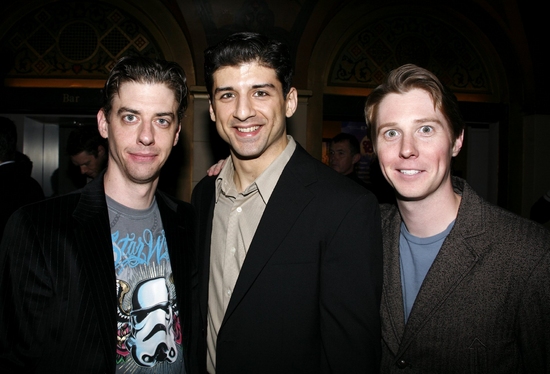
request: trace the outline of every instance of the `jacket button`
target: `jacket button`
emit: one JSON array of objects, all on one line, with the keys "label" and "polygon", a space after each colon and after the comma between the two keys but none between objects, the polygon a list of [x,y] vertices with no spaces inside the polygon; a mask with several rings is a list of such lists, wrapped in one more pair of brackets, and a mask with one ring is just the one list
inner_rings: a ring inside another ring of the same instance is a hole
[{"label": "jacket button", "polygon": [[409,365],[405,360],[401,359],[402,360],[397,361],[397,367],[400,369],[404,369],[408,367]]}]

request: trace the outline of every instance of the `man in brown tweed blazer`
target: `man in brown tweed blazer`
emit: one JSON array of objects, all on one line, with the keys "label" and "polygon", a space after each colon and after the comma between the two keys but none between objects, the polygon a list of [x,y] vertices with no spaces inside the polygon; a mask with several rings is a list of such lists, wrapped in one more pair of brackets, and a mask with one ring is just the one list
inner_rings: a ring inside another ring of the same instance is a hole
[{"label": "man in brown tweed blazer", "polygon": [[396,192],[397,206],[383,205],[381,210],[384,235],[384,281],[381,307],[382,327],[382,373],[550,373],[550,232],[536,224],[490,204],[477,195],[465,181],[451,176],[451,159],[459,153],[463,142],[464,124],[460,118],[455,98],[431,72],[413,65],[404,65],[390,73],[385,82],[371,93],[365,106],[365,116],[383,173]]}]

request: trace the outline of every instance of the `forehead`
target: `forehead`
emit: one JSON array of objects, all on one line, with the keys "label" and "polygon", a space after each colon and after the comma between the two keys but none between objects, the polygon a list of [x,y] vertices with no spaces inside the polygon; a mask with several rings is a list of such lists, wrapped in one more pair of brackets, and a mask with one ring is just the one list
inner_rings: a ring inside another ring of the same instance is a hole
[{"label": "forehead", "polygon": [[330,148],[334,150],[349,150],[350,146],[349,141],[347,140],[343,140],[335,143],[331,143]]},{"label": "forehead", "polygon": [[133,102],[137,104],[142,104],[149,103],[153,105],[157,105],[172,106],[177,104],[175,93],[168,85],[161,83],[149,83],[130,81],[121,83],[117,93],[113,98],[113,104],[120,103],[125,105],[129,102]]},{"label": "forehead", "polygon": [[238,85],[251,85],[267,83],[273,84],[277,88],[282,87],[281,82],[277,79],[276,71],[272,68],[261,65],[256,61],[243,63],[235,66],[224,66],[215,71],[213,75],[214,88],[223,87],[227,85],[231,86]]},{"label": "forehead", "polygon": [[450,127],[446,118],[442,112],[435,104],[431,96],[427,91],[420,89],[413,89],[404,93],[389,93],[380,103],[377,112],[377,126],[383,126],[389,123],[394,123],[398,124],[419,121],[423,121],[432,119],[441,123],[450,132]]},{"label": "forehead", "polygon": [[81,163],[85,163],[90,161],[96,158],[93,154],[90,154],[85,151],[80,152],[80,153],[70,156],[73,161],[76,162]]}]

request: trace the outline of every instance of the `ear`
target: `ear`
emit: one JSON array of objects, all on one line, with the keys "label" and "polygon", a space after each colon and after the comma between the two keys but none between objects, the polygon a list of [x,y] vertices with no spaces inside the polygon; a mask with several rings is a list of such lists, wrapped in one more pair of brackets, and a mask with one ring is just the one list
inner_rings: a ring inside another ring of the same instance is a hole
[{"label": "ear", "polygon": [[356,154],[352,156],[352,164],[354,164],[354,165],[361,159],[361,155],[360,153],[356,153]]},{"label": "ear", "polygon": [[213,105],[211,100],[209,100],[209,109],[210,117],[213,122],[216,122],[216,118],[214,108],[213,110]]},{"label": "ear", "polygon": [[462,147],[463,143],[464,134],[464,130],[463,130],[460,135],[455,141],[453,145],[452,153],[452,157],[456,157],[459,153]]},{"label": "ear", "polygon": [[173,146],[176,146],[177,142],[178,143],[180,131],[181,131],[181,124],[179,124],[176,132],[175,137],[173,144]]},{"label": "ear", "polygon": [[293,87],[292,86],[285,100],[286,110],[286,117],[289,118],[294,114],[297,108],[298,102],[297,90]]},{"label": "ear", "polygon": [[101,145],[98,145],[98,157],[100,157],[104,155],[105,153],[105,147]]},{"label": "ear", "polygon": [[101,136],[106,139],[108,138],[108,123],[103,109],[100,109],[97,114],[98,130]]}]

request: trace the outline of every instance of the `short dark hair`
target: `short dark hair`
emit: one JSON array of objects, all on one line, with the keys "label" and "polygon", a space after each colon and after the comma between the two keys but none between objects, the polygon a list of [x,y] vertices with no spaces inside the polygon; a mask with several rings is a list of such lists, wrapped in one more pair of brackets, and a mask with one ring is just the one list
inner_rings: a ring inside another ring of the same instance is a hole
[{"label": "short dark hair", "polygon": [[250,62],[256,62],[261,66],[267,67],[275,70],[277,78],[282,83],[283,95],[285,98],[291,87],[292,82],[293,68],[289,49],[286,44],[261,34],[248,32],[242,32],[234,34],[217,44],[205,50],[205,83],[209,95],[212,99],[213,83],[213,75],[219,68],[230,66],[236,66]]},{"label": "short dark hair", "polygon": [[[10,119],[6,117],[0,117],[0,160],[1,162],[14,160],[16,152],[17,138],[17,131],[15,123]],[[9,181],[4,181],[1,183],[9,183]]]},{"label": "short dark hair", "polygon": [[74,156],[84,151],[88,154],[98,157],[98,150],[99,146],[103,146],[106,151],[107,149],[107,141],[100,134],[96,126],[84,125],[74,129],[70,132],[67,140],[66,151],[69,156]]},{"label": "short dark hair", "polygon": [[107,119],[109,119],[111,109],[114,95],[118,93],[121,85],[126,82],[147,83],[158,83],[165,84],[174,92],[176,100],[179,104],[177,114],[179,124],[187,107],[187,101],[188,91],[185,72],[178,63],[158,59],[154,59],[142,56],[126,56],[119,59],[109,74],[102,93],[103,97],[103,110]]},{"label": "short dark hair", "polygon": [[360,147],[359,140],[354,135],[347,133],[340,133],[336,135],[336,136],[332,138],[331,143],[332,144],[348,141],[350,148],[350,152],[352,156],[360,153]]},{"label": "short dark hair", "polygon": [[459,138],[465,126],[458,107],[458,102],[454,94],[431,72],[425,69],[412,64],[407,64],[391,71],[384,82],[380,85],[369,95],[365,105],[365,118],[367,126],[367,131],[370,135],[373,145],[376,145],[376,120],[378,107],[382,100],[389,94],[394,93],[401,94],[406,93],[413,89],[420,89],[425,91],[431,96],[435,108],[439,109],[449,124],[451,133],[453,137],[453,141]]}]

